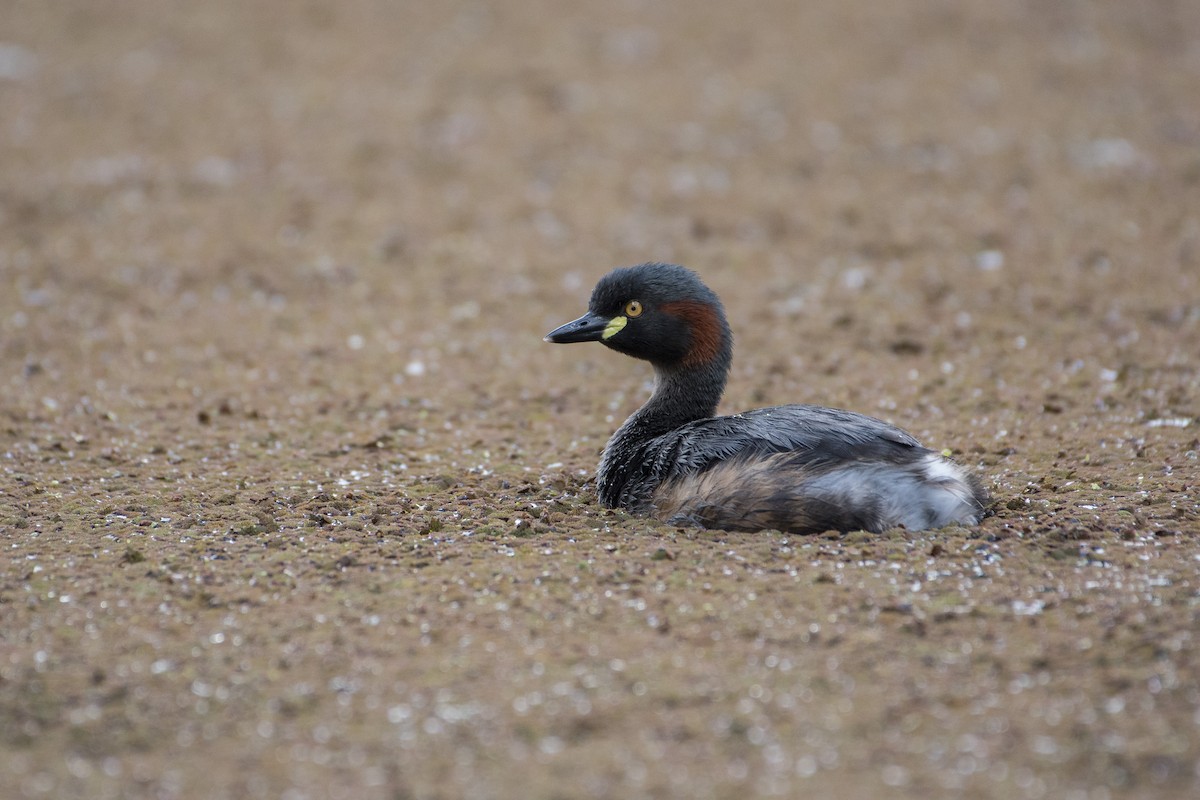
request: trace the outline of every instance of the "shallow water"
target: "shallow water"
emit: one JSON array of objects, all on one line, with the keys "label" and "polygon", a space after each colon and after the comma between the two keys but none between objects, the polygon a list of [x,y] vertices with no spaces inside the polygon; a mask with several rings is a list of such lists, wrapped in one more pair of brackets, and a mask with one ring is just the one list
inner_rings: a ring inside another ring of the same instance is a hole
[{"label": "shallow water", "polygon": [[[295,8],[264,0],[180,8],[19,6],[0,30],[0,333],[0,781],[16,797],[458,797],[764,796],[1181,797],[1200,791],[1198,361],[1200,334],[1200,122],[1193,113],[1200,20],[1192,6],[1073,5],[766,3],[749,10],[680,4],[382,7],[365,1]],[[540,336],[583,308],[591,283],[611,266],[653,258],[695,267],[724,299],[738,343],[723,412],[777,403],[819,402],[886,417],[981,474],[997,505],[979,528],[803,537],[680,530],[597,507],[587,479],[609,434],[647,395],[648,369],[598,347],[551,348]]]}]

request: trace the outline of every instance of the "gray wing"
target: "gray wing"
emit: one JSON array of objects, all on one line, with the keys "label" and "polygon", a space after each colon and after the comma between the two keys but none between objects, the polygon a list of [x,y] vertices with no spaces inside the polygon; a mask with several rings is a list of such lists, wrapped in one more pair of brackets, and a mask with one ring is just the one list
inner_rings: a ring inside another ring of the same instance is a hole
[{"label": "gray wing", "polygon": [[793,453],[803,463],[814,467],[845,461],[907,461],[926,451],[918,441],[905,431],[875,418],[844,410],[808,405],[789,405],[759,409],[738,415],[707,418],[690,423],[664,436],[658,451],[661,464],[669,473],[680,474],[702,471],[713,463],[735,457],[784,452]]}]

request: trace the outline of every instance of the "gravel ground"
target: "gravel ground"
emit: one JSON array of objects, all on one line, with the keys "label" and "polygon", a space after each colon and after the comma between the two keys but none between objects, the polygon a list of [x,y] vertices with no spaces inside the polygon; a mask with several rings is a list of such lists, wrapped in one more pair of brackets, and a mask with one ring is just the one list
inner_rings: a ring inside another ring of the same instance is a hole
[{"label": "gravel ground", "polygon": [[[1200,3],[1016,2],[507,3],[14,1],[0,7],[0,793],[13,798],[453,798],[764,797],[1179,798],[1200,793],[1200,103]],[[649,369],[597,346],[551,347],[540,336],[582,312],[591,284],[610,267],[651,259],[689,264],[724,298],[738,344],[724,412],[783,402],[818,402],[884,416],[979,472],[997,505],[977,529],[808,536],[680,530],[598,507],[588,480],[607,435],[647,396]]]}]

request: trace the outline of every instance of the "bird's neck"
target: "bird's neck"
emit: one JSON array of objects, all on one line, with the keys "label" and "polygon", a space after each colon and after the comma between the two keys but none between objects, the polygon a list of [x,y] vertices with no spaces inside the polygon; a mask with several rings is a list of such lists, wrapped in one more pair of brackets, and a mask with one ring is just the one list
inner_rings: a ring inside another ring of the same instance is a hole
[{"label": "bird's neck", "polygon": [[724,391],[729,365],[718,360],[706,365],[680,368],[655,367],[656,378],[654,392],[644,405],[629,418],[618,433],[624,432],[642,439],[658,436],[695,420],[713,416]]},{"label": "bird's neck", "polygon": [[609,507],[633,507],[648,500],[647,492],[663,477],[657,473],[663,442],[659,438],[691,422],[713,416],[723,393],[732,359],[732,338],[718,306],[675,310],[691,318],[691,347],[683,356],[669,364],[655,363],[655,389],[646,403],[626,420],[610,439],[603,454],[597,476],[599,495],[602,502]]},{"label": "bird's neck", "polygon": [[652,465],[646,461],[647,454],[657,451],[656,439],[690,422],[713,416],[723,391],[727,372],[727,366],[713,369],[691,368],[673,371],[656,368],[656,387],[650,399],[624,422],[607,443],[597,474],[599,495],[602,502],[609,507],[629,506],[646,500],[638,494],[648,473],[653,473]]}]

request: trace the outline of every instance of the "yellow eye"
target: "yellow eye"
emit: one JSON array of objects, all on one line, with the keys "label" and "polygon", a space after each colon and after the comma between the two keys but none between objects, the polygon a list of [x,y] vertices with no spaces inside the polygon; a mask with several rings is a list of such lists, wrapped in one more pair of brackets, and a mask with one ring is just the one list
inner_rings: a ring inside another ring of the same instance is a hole
[{"label": "yellow eye", "polygon": [[632,318],[640,316],[642,314],[643,310],[642,304],[636,300],[631,300],[626,305],[624,311],[625,315]]}]

